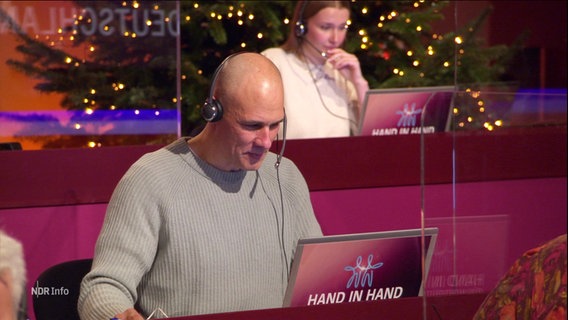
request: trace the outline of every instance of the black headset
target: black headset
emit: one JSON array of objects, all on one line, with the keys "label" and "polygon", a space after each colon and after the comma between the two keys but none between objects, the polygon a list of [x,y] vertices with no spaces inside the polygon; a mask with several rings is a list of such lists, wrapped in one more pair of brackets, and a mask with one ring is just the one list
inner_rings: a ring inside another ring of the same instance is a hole
[{"label": "black headset", "polygon": [[[233,57],[246,52],[245,50],[241,52],[234,53],[225,58],[215,71],[212,77],[209,94],[208,98],[205,101],[201,109],[201,116],[208,122],[215,122],[221,120],[223,116],[223,109],[222,105],[219,100],[215,99],[213,95],[216,85],[218,75],[224,67],[228,60],[232,59]],[[283,121],[282,140],[282,146],[280,152],[277,156],[277,160],[274,167],[278,168],[281,162],[283,155],[286,143],[286,137],[287,119],[285,114]]]},{"label": "black headset", "polygon": [[295,36],[299,38],[303,37],[307,32],[307,25],[303,22],[304,18],[303,18],[305,7],[306,9],[307,1],[303,0],[298,16],[298,19],[295,25]]},{"label": "black headset", "polygon": [[216,85],[218,75],[228,61],[233,57],[244,52],[238,52],[230,55],[226,58],[223,61],[217,68],[214,73],[212,77],[209,94],[208,98],[205,101],[201,109],[201,116],[208,122],[215,122],[221,120],[223,116],[223,109],[222,105],[219,100],[215,99],[213,95]]}]

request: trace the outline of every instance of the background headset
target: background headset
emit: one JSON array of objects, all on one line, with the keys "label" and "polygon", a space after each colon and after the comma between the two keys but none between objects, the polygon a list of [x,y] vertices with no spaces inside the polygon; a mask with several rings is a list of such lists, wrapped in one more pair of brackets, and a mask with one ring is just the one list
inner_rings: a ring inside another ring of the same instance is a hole
[{"label": "background headset", "polygon": [[295,36],[299,38],[300,38],[304,36],[307,32],[307,26],[304,22],[304,18],[303,17],[307,2],[308,1],[304,0],[300,8],[298,15],[298,19],[295,25],[295,30],[294,28]]}]

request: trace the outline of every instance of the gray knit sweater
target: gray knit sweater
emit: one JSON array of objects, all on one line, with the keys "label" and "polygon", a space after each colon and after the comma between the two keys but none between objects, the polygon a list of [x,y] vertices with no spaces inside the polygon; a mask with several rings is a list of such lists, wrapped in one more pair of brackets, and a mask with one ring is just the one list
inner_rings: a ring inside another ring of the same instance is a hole
[{"label": "gray knit sweater", "polygon": [[[227,172],[218,170],[199,159],[189,150],[186,140],[182,138],[168,146],[143,156],[128,170],[117,186],[109,202],[104,223],[96,245],[92,270],[83,280],[79,302],[79,312],[83,320],[97,320],[106,319],[133,306],[145,317],[158,307],[171,317],[177,316],[278,307],[282,305],[289,266],[298,238],[321,236],[321,230],[313,212],[306,183],[296,166],[285,157],[277,171],[274,166],[276,155],[270,152],[258,171]],[[281,194],[284,202],[282,211]]]}]

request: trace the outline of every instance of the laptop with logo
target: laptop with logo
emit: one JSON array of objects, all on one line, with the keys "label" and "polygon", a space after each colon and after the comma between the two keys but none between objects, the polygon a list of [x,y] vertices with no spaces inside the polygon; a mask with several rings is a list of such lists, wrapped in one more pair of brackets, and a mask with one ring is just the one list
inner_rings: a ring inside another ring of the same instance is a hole
[{"label": "laptop with logo", "polygon": [[401,88],[393,89],[372,89],[367,92],[364,100],[361,120],[358,135],[365,136],[406,135],[413,134],[443,132],[449,130],[451,118],[450,116],[452,101],[454,94],[454,86],[437,86],[435,87]]},{"label": "laptop with logo", "polygon": [[[299,240],[295,253],[289,281],[284,300],[283,306],[288,307],[392,299],[422,296],[438,233],[438,228],[426,228],[392,231],[328,236]],[[421,246],[424,238],[424,252]]]}]

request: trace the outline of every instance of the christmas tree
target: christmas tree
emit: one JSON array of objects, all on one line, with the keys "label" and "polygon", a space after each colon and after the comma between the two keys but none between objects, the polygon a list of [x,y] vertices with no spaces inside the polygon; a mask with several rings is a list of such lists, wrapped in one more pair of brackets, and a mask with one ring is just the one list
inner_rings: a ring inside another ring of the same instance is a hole
[{"label": "christmas tree", "polygon": [[[243,50],[259,52],[269,47],[278,46],[286,39],[295,2],[286,1],[118,1],[75,1],[76,6],[81,9],[73,24],[60,26],[60,40],[49,43],[21,31],[8,14],[0,9],[0,22],[7,23],[23,42],[17,49],[24,58],[7,60],[9,65],[41,81],[35,88],[43,92],[64,94],[61,106],[68,110],[148,110],[176,109],[180,102],[182,113],[182,134],[186,134],[202,124],[199,114],[199,108],[208,94],[210,79],[217,65],[229,54]],[[499,81],[516,49],[503,46],[487,47],[476,34],[490,12],[489,8],[461,30],[446,34],[437,34],[432,31],[431,23],[444,18],[440,11],[447,5],[448,1],[353,1],[350,26],[345,48],[358,56],[371,88],[408,87],[462,84],[469,87],[475,84]],[[480,118],[478,110],[460,110],[455,116],[467,117],[476,112],[476,122],[469,121],[468,126],[481,127],[489,113]],[[82,57],[72,53],[75,48],[84,48]],[[179,61],[176,51],[178,33],[180,54]],[[114,19],[107,18],[113,13]]]}]

